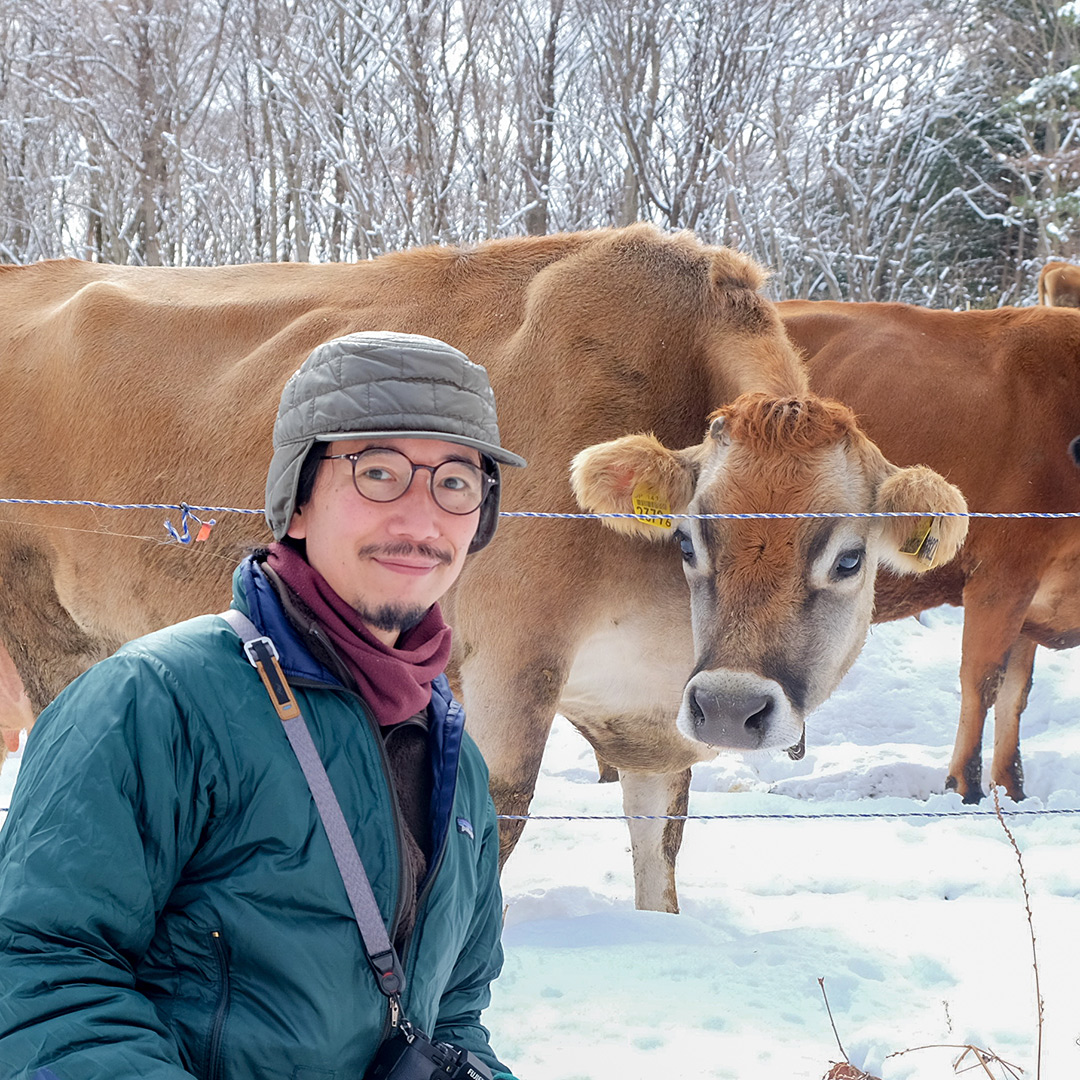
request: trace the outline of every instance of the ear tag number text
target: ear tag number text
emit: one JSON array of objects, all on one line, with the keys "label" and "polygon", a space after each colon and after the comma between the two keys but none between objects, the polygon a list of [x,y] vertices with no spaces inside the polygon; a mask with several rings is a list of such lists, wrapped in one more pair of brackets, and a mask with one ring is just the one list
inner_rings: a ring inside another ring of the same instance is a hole
[{"label": "ear tag number text", "polygon": [[666,516],[671,513],[670,508],[661,496],[642,488],[636,488],[632,495],[632,500],[634,512],[645,523],[660,528],[670,530],[673,526],[671,518]]}]

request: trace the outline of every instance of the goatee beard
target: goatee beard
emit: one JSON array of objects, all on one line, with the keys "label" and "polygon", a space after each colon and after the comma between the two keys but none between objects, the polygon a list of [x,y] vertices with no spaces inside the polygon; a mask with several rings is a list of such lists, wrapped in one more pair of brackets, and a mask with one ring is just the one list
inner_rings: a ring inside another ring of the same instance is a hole
[{"label": "goatee beard", "polygon": [[417,626],[424,618],[430,609],[398,604],[386,604],[374,609],[354,608],[357,615],[365,624],[378,630],[403,634]]}]

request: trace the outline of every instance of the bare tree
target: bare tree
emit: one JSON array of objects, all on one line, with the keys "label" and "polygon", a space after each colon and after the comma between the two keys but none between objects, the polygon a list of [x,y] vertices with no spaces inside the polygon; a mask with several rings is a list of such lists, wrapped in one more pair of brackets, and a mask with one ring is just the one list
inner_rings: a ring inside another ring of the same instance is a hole
[{"label": "bare tree", "polygon": [[[401,246],[650,221],[744,248],[775,267],[775,294],[964,304],[1018,296],[1034,258],[1080,252],[1078,35],[1075,18],[1041,0],[1003,0],[1002,14],[987,0],[617,0],[126,0],[0,0],[0,258],[19,260],[68,253],[120,262],[171,263],[364,258]],[[977,256],[965,254],[958,236],[976,236]]]}]

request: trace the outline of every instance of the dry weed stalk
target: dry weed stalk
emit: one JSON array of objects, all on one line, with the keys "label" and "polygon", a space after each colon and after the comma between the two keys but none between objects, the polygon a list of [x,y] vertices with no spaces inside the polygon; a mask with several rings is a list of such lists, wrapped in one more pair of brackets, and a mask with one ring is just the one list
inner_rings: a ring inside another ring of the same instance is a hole
[{"label": "dry weed stalk", "polygon": [[999,793],[997,785],[992,785],[991,790],[993,797],[996,815],[1015,853],[1019,869],[1019,874],[1023,895],[1031,945],[1037,1013],[1037,1039],[1035,1080],[1041,1080],[1041,1057],[1044,1010],[1044,1003],[1041,993],[1039,967],[1037,957],[1036,943],[1029,891],[1027,886],[1025,870],[1019,847],[1005,820],[1000,803]]},{"label": "dry weed stalk", "polygon": [[[1013,849],[1017,860],[1031,944],[1037,1012],[1037,1039],[1035,1080],[1041,1080],[1041,1059],[1044,1005],[1041,990],[1032,910],[1024,865],[1019,847],[1005,820],[1001,807],[998,787],[992,784],[991,789],[997,818]],[[1024,1069],[1005,1061],[988,1049],[982,1049],[972,1045],[934,1044],[925,1046],[915,1047],[889,1055],[898,1057],[916,1050],[935,1049],[957,1049],[963,1051],[954,1063],[954,1073],[959,1074],[980,1068],[990,1080],[998,1080],[989,1066],[999,1066],[1002,1076],[1015,1080],[1019,1080]],[[969,1057],[973,1059],[964,1064]]]},{"label": "dry weed stalk", "polygon": [[[928,1044],[888,1054],[886,1059],[922,1050],[937,1049],[952,1049],[962,1051],[953,1064],[954,1074],[959,1075],[979,1068],[991,1080],[1020,1080],[1024,1070],[1019,1066],[1007,1062],[992,1051],[969,1044]],[[1020,849],[1004,818],[997,785],[991,785],[996,816],[1016,855],[1031,944],[1037,1012],[1037,1039],[1035,1080],[1041,1080],[1041,1059],[1044,1007],[1041,991],[1033,917],[1025,870]],[[879,1080],[850,1064],[839,1037],[825,990],[823,976],[818,979],[836,1041],[845,1061],[834,1064],[822,1080]],[[990,1066],[998,1066],[1002,1072],[996,1077]]]},{"label": "dry weed stalk", "polygon": [[[1007,1075],[1015,1080],[1018,1080],[1023,1071],[1020,1067],[1009,1064],[992,1052],[968,1045],[954,1064],[954,1070],[957,1074],[981,1067],[988,1077],[993,1076],[989,1068],[990,1063],[1000,1065]],[[970,1053],[974,1058],[976,1062],[961,1069],[961,1065]]]},{"label": "dry weed stalk", "polygon": [[[899,1057],[912,1052],[934,1049],[950,1049],[963,1051],[953,1063],[954,1073],[958,1075],[979,1068],[992,1080],[1002,1080],[989,1070],[991,1065],[1001,1066],[1002,1076],[1015,1080],[1020,1080],[1024,1069],[1005,1061],[991,1050],[979,1048],[969,1044],[929,1044],[891,1053],[886,1057]],[[975,1061],[964,1064],[965,1060],[970,1054]]]},{"label": "dry weed stalk", "polygon": [[881,1080],[851,1064],[843,1047],[835,1024],[824,985],[824,977],[819,977],[818,980],[832,1028],[841,1054],[844,1058],[844,1062],[832,1062],[829,1070],[822,1080]]},{"label": "dry weed stalk", "polygon": [[831,1010],[824,984],[824,977],[819,977],[818,980],[831,1026],[841,1054],[846,1064],[850,1061],[844,1049],[839,1036]]}]

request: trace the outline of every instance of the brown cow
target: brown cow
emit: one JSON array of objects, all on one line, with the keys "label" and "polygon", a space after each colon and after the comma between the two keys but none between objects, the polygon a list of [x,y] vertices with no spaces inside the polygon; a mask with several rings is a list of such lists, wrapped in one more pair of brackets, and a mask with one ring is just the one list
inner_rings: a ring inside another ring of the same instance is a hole
[{"label": "brown cow", "polygon": [[[847,402],[890,461],[923,461],[960,486],[975,512],[1080,512],[1080,440],[1080,321],[1074,312],[1035,307],[959,312],[928,310],[897,304],[788,301],[778,304],[789,338],[807,354],[813,388]],[[959,729],[947,783],[971,803],[982,799],[982,734],[988,708],[996,710],[991,779],[1016,800],[1024,797],[1018,728],[1029,690],[1036,645],[1063,649],[1080,644],[1080,523],[1076,520],[974,519],[960,558],[915,580],[884,575],[878,582],[875,621],[894,620],[942,603],[964,605]]]},{"label": "brown cow", "polygon": [[[531,465],[506,477],[503,510],[575,511],[567,473],[571,457],[589,445],[650,428],[673,451],[682,489],[669,505],[723,506],[713,487],[729,458],[749,493],[781,476],[783,461],[766,442],[757,481],[754,436],[732,415],[737,451],[717,425],[702,444],[708,410],[754,390],[779,398],[807,398],[805,371],[760,290],[761,269],[737,253],[641,227],[491,242],[472,249],[420,248],[356,265],[269,265],[203,269],[131,268],[67,261],[0,270],[0,401],[0,494],[10,498],[261,506],[272,419],[283,382],[315,344],[345,332],[379,328],[440,336],[489,368],[504,437]],[[801,705],[830,692],[870,623],[868,580],[880,548],[896,546],[895,530],[863,526],[811,531],[812,591],[784,622],[784,608],[804,599],[796,590],[770,600],[768,656],[755,659],[750,641],[734,660],[709,612],[712,584],[694,585],[697,669],[678,545],[641,543],[587,521],[507,520],[492,547],[471,558],[447,607],[471,727],[491,764],[493,792],[500,811],[517,815],[527,810],[553,714],[562,710],[581,725],[602,755],[622,771],[626,806],[633,813],[679,812],[685,805],[689,766],[716,751],[681,734],[673,724],[689,676],[704,684],[716,658],[778,684],[800,704],[755,722],[760,745],[790,746],[801,738]],[[237,550],[266,536],[258,520],[220,513],[210,541],[187,548],[161,542],[163,514],[19,505],[0,514],[0,631],[37,710],[76,673],[127,638],[187,615],[220,607]],[[769,503],[786,509],[871,509],[888,489],[902,495],[908,471],[897,473],[849,423],[809,400],[800,427],[821,425],[795,470],[800,482]],[[638,905],[675,910],[674,875],[657,870],[677,844],[682,825],[638,822],[633,832]],[[756,530],[691,530],[705,566],[714,551],[760,541]],[[952,508],[960,496],[937,477],[899,508]],[[701,705],[711,741],[746,746],[749,735],[723,728],[715,702]],[[749,629],[754,615],[735,604],[732,616]],[[503,832],[508,851],[522,827],[516,820]],[[834,646],[823,611],[843,629]],[[946,528],[940,551],[956,547],[957,537]]]},{"label": "brown cow", "polygon": [[1038,280],[1038,301],[1039,305],[1080,308],[1080,266],[1062,262],[1048,262],[1041,270]]}]

